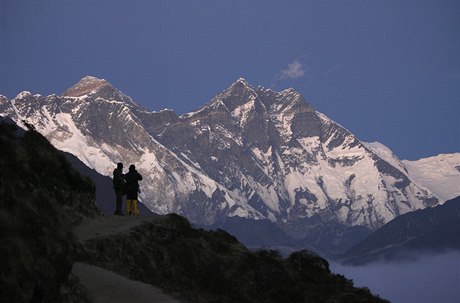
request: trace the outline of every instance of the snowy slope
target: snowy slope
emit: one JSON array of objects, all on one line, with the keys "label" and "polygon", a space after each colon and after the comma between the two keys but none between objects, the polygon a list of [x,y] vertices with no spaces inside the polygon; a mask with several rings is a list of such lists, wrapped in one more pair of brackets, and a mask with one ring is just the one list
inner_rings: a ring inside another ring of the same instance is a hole
[{"label": "snowy slope", "polygon": [[420,159],[415,161],[405,160],[401,160],[387,147],[381,143],[377,142],[365,143],[366,146],[377,154],[383,159],[391,164],[405,174],[416,184],[431,191],[442,203],[446,201],[460,196],[460,153],[446,154],[441,154],[436,156]]},{"label": "snowy slope", "polygon": [[460,153],[456,153],[452,154],[442,154],[432,157],[420,159],[415,161],[403,160],[403,162],[409,173],[415,182],[429,189],[443,202],[454,198],[460,196]]},{"label": "snowy slope", "polygon": [[406,174],[408,173],[406,168],[402,162],[388,147],[383,144],[379,142],[363,142],[364,145],[375,153],[382,159],[386,161],[392,165],[394,167],[398,169],[402,172]]}]

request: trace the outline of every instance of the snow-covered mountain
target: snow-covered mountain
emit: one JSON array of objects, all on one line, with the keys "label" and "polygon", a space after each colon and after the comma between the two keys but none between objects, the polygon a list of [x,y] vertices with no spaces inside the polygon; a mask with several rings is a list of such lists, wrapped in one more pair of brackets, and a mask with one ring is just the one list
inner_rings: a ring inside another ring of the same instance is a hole
[{"label": "snow-covered mountain", "polygon": [[399,169],[407,175],[416,184],[428,189],[437,197],[441,204],[449,200],[460,196],[460,153],[444,154],[412,161],[408,160],[399,160],[389,148],[378,142],[364,144],[371,149],[383,159]]},{"label": "snow-covered mountain", "polygon": [[111,175],[115,163],[121,161],[127,164],[134,163],[144,177],[142,184],[142,201],[152,210],[159,213],[177,212],[200,224],[210,224],[236,216],[252,219],[269,219],[295,239],[307,238],[325,226],[333,230],[339,240],[345,228],[361,226],[373,231],[401,214],[437,205],[441,200],[428,189],[429,185],[414,179],[404,163],[381,145],[363,143],[347,130],[310,106],[298,92],[290,88],[279,92],[261,87],[254,88],[245,79],[240,79],[197,110],[178,117],[172,110],[153,112],[146,110],[106,81],[91,77],[85,77],[61,96],[52,95],[46,97],[23,92],[10,101],[0,96],[0,114],[9,116],[18,122],[25,121],[32,124],[58,148],[73,154],[90,167],[105,175]]},{"label": "snow-covered mountain", "polygon": [[134,163],[143,176],[141,197],[145,204],[158,213],[171,213],[169,212],[196,214],[195,221],[214,222],[214,217],[233,213],[229,209],[256,218],[261,216],[237,197],[233,197],[231,193],[225,195],[226,189],[199,170],[185,162],[160,143],[146,130],[140,117],[157,121],[157,117],[167,116],[168,112],[153,113],[147,112],[128,97],[113,87],[106,81],[91,77],[86,77],[59,97],[54,95],[45,97],[38,95],[32,95],[28,92],[22,92],[9,103],[1,102],[2,113],[6,113],[19,123],[26,120],[45,136],[57,148],[75,155],[84,163],[104,175],[111,176],[115,163],[121,161],[127,164]]},{"label": "snow-covered mountain", "polygon": [[407,169],[412,178],[416,183],[429,189],[443,202],[454,198],[460,196],[460,153],[454,153],[452,154],[441,154],[437,156],[421,159],[414,161],[403,160],[403,163]]}]

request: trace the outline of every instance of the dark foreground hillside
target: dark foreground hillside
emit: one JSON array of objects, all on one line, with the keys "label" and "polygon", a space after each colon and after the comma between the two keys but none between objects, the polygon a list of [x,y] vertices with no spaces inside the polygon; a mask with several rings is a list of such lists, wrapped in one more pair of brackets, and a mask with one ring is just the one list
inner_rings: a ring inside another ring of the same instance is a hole
[{"label": "dark foreground hillside", "polygon": [[30,302],[35,289],[36,297],[44,297],[46,302],[62,302],[69,301],[69,293],[72,282],[68,279],[73,263],[72,254],[75,248],[75,242],[72,232],[72,226],[79,223],[84,217],[95,216],[98,212],[94,204],[94,185],[87,179],[81,177],[58,151],[54,149],[46,139],[36,132],[32,131],[25,132],[4,120],[0,120],[0,255],[2,262],[0,269],[0,302]]},{"label": "dark foreground hillside", "polygon": [[207,231],[192,228],[187,220],[175,214],[143,221],[128,230],[81,239],[76,237],[75,228],[83,221],[104,221],[94,203],[94,185],[86,178],[81,177],[71,166],[67,160],[40,135],[34,131],[22,132],[13,125],[0,122],[0,254],[2,261],[0,268],[0,302],[90,302],[90,297],[71,272],[74,262],[91,264],[113,271],[131,279],[146,282],[161,288],[184,302],[385,302],[363,289],[353,287],[353,283],[342,276],[331,273],[325,260],[307,251],[297,252],[286,258],[282,258],[274,251],[251,252],[225,231]]},{"label": "dark foreground hillside", "polygon": [[353,283],[343,277],[331,273],[327,261],[308,251],[295,252],[286,259],[282,257],[275,251],[250,251],[229,234],[222,230],[208,231],[193,228],[185,218],[172,214],[160,219],[145,223],[133,228],[128,232],[90,239],[84,242],[80,256],[81,260],[113,271],[128,277],[155,285],[189,302],[382,302],[370,294],[367,290],[354,288]]}]

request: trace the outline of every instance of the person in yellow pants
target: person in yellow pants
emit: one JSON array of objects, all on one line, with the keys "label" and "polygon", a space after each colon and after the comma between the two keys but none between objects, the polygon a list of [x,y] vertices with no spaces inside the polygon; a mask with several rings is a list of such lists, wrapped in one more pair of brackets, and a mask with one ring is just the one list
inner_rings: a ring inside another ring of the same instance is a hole
[{"label": "person in yellow pants", "polygon": [[129,215],[133,214],[137,216],[139,215],[138,203],[137,199],[127,199],[127,215]]},{"label": "person in yellow pants", "polygon": [[126,182],[125,187],[127,198],[127,215],[134,215],[138,216],[139,214],[138,203],[138,199],[139,185],[138,181],[142,180],[142,176],[137,172],[134,165],[130,165],[129,172],[125,174],[125,178]]}]

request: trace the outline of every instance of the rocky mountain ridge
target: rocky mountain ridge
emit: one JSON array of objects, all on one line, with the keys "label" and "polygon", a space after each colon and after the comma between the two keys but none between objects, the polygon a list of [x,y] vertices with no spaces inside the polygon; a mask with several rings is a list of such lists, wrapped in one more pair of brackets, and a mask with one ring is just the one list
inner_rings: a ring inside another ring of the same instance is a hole
[{"label": "rocky mountain ridge", "polygon": [[[414,210],[437,205],[441,202],[431,191],[413,181],[399,160],[398,165],[387,159],[359,140],[347,130],[313,108],[293,88],[277,92],[262,87],[254,88],[245,79],[239,79],[198,110],[179,116],[170,110],[151,112],[143,108],[104,80],[86,77],[59,97],[54,95],[45,97],[24,92],[9,102],[4,97],[0,103],[0,113],[20,122],[25,120],[32,124],[58,148],[74,154],[87,165],[105,175],[110,175],[116,162],[134,163],[144,177],[141,198],[147,207],[158,213],[176,212],[199,224],[210,224],[236,216],[255,220],[268,219],[295,239],[307,239],[318,247],[329,250],[343,250],[341,239],[346,235],[351,239],[355,229],[375,230],[397,216]],[[328,236],[324,238],[321,234],[326,229]]]},{"label": "rocky mountain ridge", "polygon": [[399,261],[409,259],[414,259],[423,255],[436,254],[451,251],[460,251],[460,196],[444,203],[443,205],[416,211],[399,216],[376,231],[371,234],[358,244],[347,251],[341,258],[340,262],[357,265],[361,265],[366,263],[387,261]]}]

